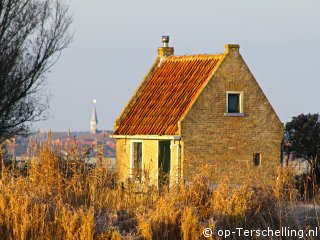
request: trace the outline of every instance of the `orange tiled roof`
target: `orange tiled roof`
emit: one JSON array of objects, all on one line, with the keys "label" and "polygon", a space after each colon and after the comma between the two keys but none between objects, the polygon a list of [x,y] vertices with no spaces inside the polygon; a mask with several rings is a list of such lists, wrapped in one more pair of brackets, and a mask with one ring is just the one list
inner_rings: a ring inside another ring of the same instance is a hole
[{"label": "orange tiled roof", "polygon": [[198,93],[207,80],[211,75],[217,64],[223,55],[221,54],[216,54],[212,55],[202,55],[172,56],[168,57],[154,72],[131,107],[115,132],[116,135],[176,135],[178,130],[178,121],[195,99]]}]

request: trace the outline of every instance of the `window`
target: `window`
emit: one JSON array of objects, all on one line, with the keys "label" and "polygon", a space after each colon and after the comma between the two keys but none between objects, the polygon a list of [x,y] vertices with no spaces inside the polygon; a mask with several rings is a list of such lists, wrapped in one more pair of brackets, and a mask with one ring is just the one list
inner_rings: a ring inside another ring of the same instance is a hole
[{"label": "window", "polygon": [[230,91],[232,92],[227,92],[226,97],[226,116],[241,116],[245,115],[243,113],[242,103],[243,99],[242,92],[234,92]]},{"label": "window", "polygon": [[228,94],[228,113],[240,113],[240,94]]},{"label": "window", "polygon": [[261,164],[261,154],[259,153],[255,153],[254,156],[254,160],[253,158],[254,164],[254,166],[260,166]]},{"label": "window", "polygon": [[141,180],[142,174],[142,142],[132,142],[132,150],[131,163],[131,167],[132,171],[131,172],[132,176],[137,180]]}]

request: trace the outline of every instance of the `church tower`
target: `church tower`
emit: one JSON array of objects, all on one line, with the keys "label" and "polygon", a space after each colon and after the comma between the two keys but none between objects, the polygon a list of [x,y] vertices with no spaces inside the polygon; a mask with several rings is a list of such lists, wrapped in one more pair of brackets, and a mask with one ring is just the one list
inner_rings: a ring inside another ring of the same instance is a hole
[{"label": "church tower", "polygon": [[97,126],[98,122],[96,110],[95,103],[96,105],[96,101],[95,99],[93,100],[94,106],[91,117],[90,124],[90,132],[94,134],[98,133],[97,132]]}]

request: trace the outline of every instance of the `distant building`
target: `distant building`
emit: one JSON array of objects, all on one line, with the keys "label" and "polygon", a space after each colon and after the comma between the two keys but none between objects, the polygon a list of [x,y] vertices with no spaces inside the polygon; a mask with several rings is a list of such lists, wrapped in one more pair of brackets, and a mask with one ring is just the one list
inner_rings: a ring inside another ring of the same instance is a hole
[{"label": "distant building", "polygon": [[170,184],[183,179],[190,182],[196,175],[201,174],[204,167],[211,173],[210,180],[217,182],[228,176],[232,182],[241,182],[241,178],[245,177],[248,172],[254,171],[261,175],[261,180],[271,180],[276,167],[280,165],[281,142],[283,137],[283,125],[240,54],[238,44],[227,44],[225,53],[219,54],[203,54],[180,56],[175,56],[173,47],[168,47],[169,37],[163,36],[163,47],[158,48],[158,56],[150,70],[115,123],[115,132],[113,136],[116,140],[116,160],[117,168],[120,178],[124,180],[131,177],[141,180],[144,172],[148,172],[151,180],[156,184]]},{"label": "distant building", "polygon": [[[96,107],[94,106],[91,117],[90,124],[90,132],[94,134],[98,133],[97,132],[97,128],[98,120],[97,116]],[[96,102],[96,100],[93,100],[94,105]]]}]

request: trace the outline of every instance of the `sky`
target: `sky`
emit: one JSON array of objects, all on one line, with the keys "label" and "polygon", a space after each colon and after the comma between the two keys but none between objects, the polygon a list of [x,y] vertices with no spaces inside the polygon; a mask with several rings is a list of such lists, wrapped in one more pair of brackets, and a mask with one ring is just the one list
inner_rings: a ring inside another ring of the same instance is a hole
[{"label": "sky", "polygon": [[240,52],[267,97],[283,123],[301,113],[319,113],[320,105],[318,100],[320,85],[319,71],[320,67],[320,1],[316,0],[235,0],[231,1],[201,0],[194,1],[184,0],[165,0],[161,1],[139,0],[121,1],[99,0],[66,0],[73,15],[74,40],[47,75],[45,90],[50,97],[49,120],[33,124],[34,129],[58,131],[88,131],[93,104],[92,100],[97,99],[96,107],[99,121],[98,129],[112,130],[114,122],[149,69],[157,56],[157,48],[161,46],[161,35],[170,35],[170,45],[176,50],[174,55],[224,53],[226,43],[240,43]]}]

